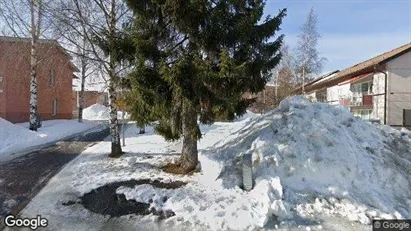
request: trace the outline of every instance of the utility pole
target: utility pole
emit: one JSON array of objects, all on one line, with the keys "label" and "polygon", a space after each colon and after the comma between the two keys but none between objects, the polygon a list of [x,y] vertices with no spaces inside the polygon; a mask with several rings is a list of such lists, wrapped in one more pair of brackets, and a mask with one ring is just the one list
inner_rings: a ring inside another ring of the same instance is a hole
[{"label": "utility pole", "polygon": [[124,126],[125,122],[124,111],[122,111],[122,121],[123,119],[122,128],[122,134],[123,132],[122,136],[123,134],[122,139],[122,146],[125,146],[125,130]]},{"label": "utility pole", "polygon": [[[123,101],[122,116],[122,146],[125,146],[125,125],[124,127],[125,121],[125,108],[124,103]],[[121,87],[121,94],[123,99],[124,99],[123,84]]]}]

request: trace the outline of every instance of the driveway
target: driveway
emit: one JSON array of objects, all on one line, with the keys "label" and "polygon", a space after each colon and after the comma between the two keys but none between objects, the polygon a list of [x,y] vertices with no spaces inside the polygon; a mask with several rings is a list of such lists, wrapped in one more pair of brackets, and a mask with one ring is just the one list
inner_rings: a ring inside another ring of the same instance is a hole
[{"label": "driveway", "polygon": [[46,185],[50,178],[60,171],[63,166],[72,160],[88,147],[93,146],[96,142],[103,141],[109,134],[109,130],[107,126],[102,129],[91,131],[67,140],[60,141],[55,145],[50,147],[35,151],[4,163],[0,163],[0,229],[3,228],[4,217],[9,214],[18,214],[37,193]]}]

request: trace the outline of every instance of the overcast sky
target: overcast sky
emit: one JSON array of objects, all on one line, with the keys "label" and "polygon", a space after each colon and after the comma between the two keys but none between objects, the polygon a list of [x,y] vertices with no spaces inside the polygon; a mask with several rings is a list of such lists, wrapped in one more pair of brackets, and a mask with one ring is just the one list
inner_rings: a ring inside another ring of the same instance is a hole
[{"label": "overcast sky", "polygon": [[267,0],[267,5],[265,11],[266,14],[276,15],[280,9],[287,8],[287,15],[283,22],[282,31],[286,37],[285,41],[292,47],[296,45],[296,39],[299,32],[299,28],[304,21],[311,7],[313,7],[318,16],[319,23],[318,29],[322,36],[319,42],[319,49],[323,56],[328,59],[323,72],[331,71],[337,69],[341,70],[345,68],[402,45],[411,41],[411,0],[387,0],[383,1],[375,0]]}]

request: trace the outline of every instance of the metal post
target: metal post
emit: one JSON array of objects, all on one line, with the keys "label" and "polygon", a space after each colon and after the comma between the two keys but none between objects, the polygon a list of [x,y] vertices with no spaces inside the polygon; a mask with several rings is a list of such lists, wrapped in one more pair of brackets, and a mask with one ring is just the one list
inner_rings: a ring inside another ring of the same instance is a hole
[{"label": "metal post", "polygon": [[122,141],[123,145],[121,146],[125,146],[125,132],[124,125],[125,123],[124,110],[122,112],[122,120],[123,118],[122,125],[122,134],[123,132]]},{"label": "metal post", "polygon": [[253,184],[252,167],[252,154],[243,154],[243,163],[242,167],[243,177],[243,186],[244,190],[249,191],[253,188]]}]

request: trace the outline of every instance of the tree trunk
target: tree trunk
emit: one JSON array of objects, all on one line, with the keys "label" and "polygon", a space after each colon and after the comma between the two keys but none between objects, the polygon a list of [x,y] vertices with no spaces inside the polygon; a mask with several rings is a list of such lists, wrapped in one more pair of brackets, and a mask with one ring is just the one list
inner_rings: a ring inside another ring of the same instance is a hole
[{"label": "tree trunk", "polygon": [[31,47],[30,70],[30,114],[29,129],[33,131],[37,131],[37,119],[36,121],[37,115],[37,81],[36,76],[37,54],[37,37],[34,10],[35,6],[35,2],[36,1],[32,0],[30,2],[31,24]]},{"label": "tree trunk", "polygon": [[182,121],[183,145],[179,163],[181,168],[188,172],[192,171],[197,167],[198,163],[197,137],[198,126],[197,121],[197,116],[194,106],[189,102],[185,101],[183,104],[183,108],[182,112],[183,116]]},{"label": "tree trunk", "polygon": [[84,101],[84,97],[85,79],[85,70],[83,65],[82,65],[81,82],[81,86],[79,94],[79,99],[78,116],[78,122],[80,122],[81,123],[83,119],[82,117],[83,117]]},{"label": "tree trunk", "polygon": [[109,66],[108,70],[109,80],[109,84],[108,88],[109,94],[110,121],[111,146],[111,152],[108,157],[118,157],[122,155],[122,151],[121,147],[119,127],[117,115],[117,106],[115,105],[116,101],[116,85],[117,81],[116,68],[116,53],[114,41],[116,21],[116,17],[115,0],[111,0],[110,19],[108,40],[109,44]]},{"label": "tree trunk", "polygon": [[83,110],[85,105],[83,104],[85,103],[84,98],[85,84],[87,65],[85,53],[86,39],[87,38],[83,37],[83,41],[81,55],[81,85],[79,94],[79,98],[78,117],[78,122],[80,122],[81,123],[83,119]]},{"label": "tree trunk", "polygon": [[82,119],[83,115],[84,99],[84,87],[82,86],[79,93],[78,94],[79,99],[78,114],[78,122],[82,123],[83,121]]},{"label": "tree trunk", "polygon": [[122,153],[121,145],[120,140],[120,135],[118,122],[117,113],[117,109],[114,104],[116,100],[116,95],[113,81],[110,81],[108,91],[109,89],[109,104],[110,114],[109,118],[110,122],[111,147],[111,153],[108,155],[111,157],[117,157],[121,155]]},{"label": "tree trunk", "polygon": [[143,127],[140,127],[139,134],[145,134],[145,126],[141,126]]}]

